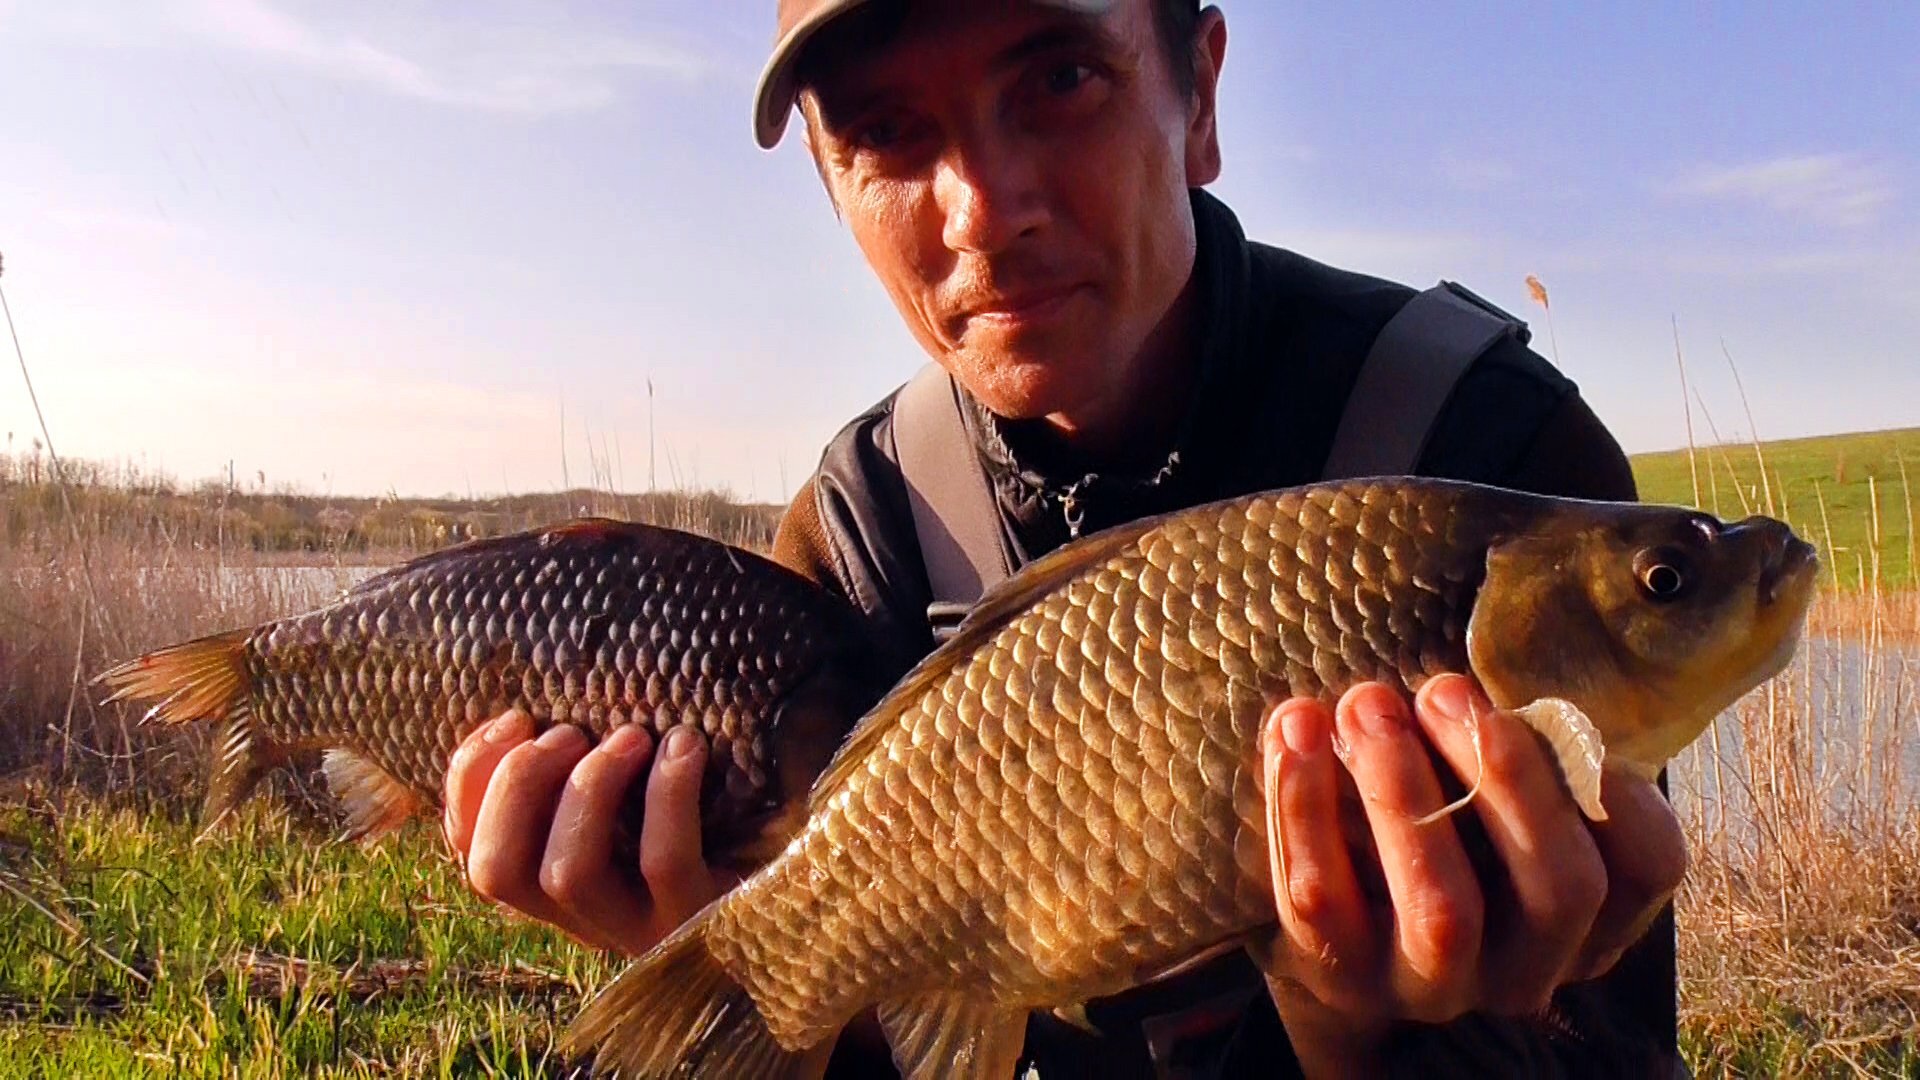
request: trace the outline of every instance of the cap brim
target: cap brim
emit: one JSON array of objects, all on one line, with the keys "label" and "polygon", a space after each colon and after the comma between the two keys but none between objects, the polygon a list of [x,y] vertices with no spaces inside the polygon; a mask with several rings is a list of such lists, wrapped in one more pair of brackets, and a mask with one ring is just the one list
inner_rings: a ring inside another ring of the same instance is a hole
[{"label": "cap brim", "polygon": [[[755,139],[762,149],[773,149],[782,138],[797,97],[797,63],[806,43],[830,22],[865,4],[870,0],[829,0],[789,30],[777,43],[756,87],[753,121]],[[1037,0],[1045,5],[1088,14],[1102,13],[1112,6],[1112,0]]]}]

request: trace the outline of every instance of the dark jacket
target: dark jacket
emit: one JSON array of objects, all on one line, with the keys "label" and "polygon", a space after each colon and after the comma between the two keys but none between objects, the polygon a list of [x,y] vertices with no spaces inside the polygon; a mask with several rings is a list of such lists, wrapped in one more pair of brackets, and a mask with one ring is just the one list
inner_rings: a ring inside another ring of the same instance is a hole
[{"label": "dark jacket", "polygon": [[[1198,386],[1174,445],[1151,467],[1129,474],[1087,472],[1065,457],[1033,425],[998,419],[974,403],[968,414],[976,448],[996,491],[1009,548],[1022,563],[1043,555],[1071,538],[1148,515],[1318,479],[1357,371],[1383,326],[1414,294],[1408,287],[1331,268],[1292,253],[1247,241],[1233,213],[1209,195],[1195,191]],[[891,396],[849,423],[827,447],[818,470],[797,495],[776,536],[775,557],[843,594],[864,610],[898,651],[889,661],[902,671],[934,645],[927,619],[929,589],[894,448]],[[1567,379],[1516,338],[1506,338],[1464,374],[1441,414],[1417,472],[1563,496],[1631,500],[1636,492],[1625,456]],[[1408,1025],[1403,1037],[1423,1076],[1450,1059],[1468,1075],[1564,1073],[1643,1075],[1675,1041],[1673,943],[1670,913],[1607,979],[1561,992],[1553,1015],[1532,1021],[1473,1018],[1437,1029]],[[1194,1052],[1226,1056],[1223,1072],[1286,1076],[1291,1057],[1272,1005],[1250,962],[1236,954],[1173,986],[1156,986],[1088,1007],[1088,1014],[1108,1037],[1095,1039],[1044,1018],[1030,1026],[1029,1048],[1044,1075],[1138,1074],[1148,1067],[1136,1019],[1177,1003],[1213,997],[1249,1001],[1231,1024]]]}]

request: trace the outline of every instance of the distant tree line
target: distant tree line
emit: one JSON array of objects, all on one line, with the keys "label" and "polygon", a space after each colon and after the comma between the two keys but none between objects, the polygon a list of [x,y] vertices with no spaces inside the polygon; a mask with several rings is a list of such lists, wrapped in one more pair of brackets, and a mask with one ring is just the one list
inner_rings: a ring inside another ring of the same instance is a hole
[{"label": "distant tree line", "polygon": [[768,548],[782,507],[739,502],[725,493],[707,491],[624,494],[592,489],[471,499],[313,495],[285,485],[269,488],[262,474],[241,485],[226,477],[182,485],[168,475],[126,464],[63,460],[58,483],[51,463],[36,443],[32,452],[0,455],[0,539],[15,548],[62,544],[75,531],[66,523],[69,512],[82,523],[85,536],[116,538],[137,547],[370,557],[430,550],[464,540],[504,534],[582,516],[603,516],[683,528],[756,549]]}]

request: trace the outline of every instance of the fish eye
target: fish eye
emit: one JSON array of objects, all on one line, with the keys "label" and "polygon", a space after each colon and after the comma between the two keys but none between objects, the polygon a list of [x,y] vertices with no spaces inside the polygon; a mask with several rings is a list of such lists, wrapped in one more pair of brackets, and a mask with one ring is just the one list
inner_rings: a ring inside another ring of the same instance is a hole
[{"label": "fish eye", "polygon": [[1691,581],[1690,569],[1678,552],[1663,548],[1645,549],[1637,554],[1634,561],[1634,573],[1646,595],[1655,602],[1665,602],[1679,598],[1687,591]]}]

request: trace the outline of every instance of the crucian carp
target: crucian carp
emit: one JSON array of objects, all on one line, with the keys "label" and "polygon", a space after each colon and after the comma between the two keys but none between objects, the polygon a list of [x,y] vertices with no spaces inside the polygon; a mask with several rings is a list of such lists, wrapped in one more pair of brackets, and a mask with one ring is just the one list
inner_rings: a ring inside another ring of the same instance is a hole
[{"label": "crucian carp", "polygon": [[[306,614],[162,649],[114,668],[100,677],[117,699],[149,703],[148,719],[173,724],[212,719],[222,724],[203,820],[210,827],[244,801],[266,772],[296,751],[324,750],[323,770],[347,817],[346,837],[372,839],[424,811],[440,810],[449,755],[469,731],[512,706],[528,712],[538,725],[577,723],[595,740],[624,722],[644,724],[657,739],[676,724],[697,727],[712,746],[701,799],[706,850],[714,860],[747,869],[763,864],[794,832],[810,786],[857,715],[884,691],[865,674],[875,667],[855,611],[810,581],[757,555],[677,530],[603,520],[583,522],[469,543],[414,560],[359,584],[336,603]],[[623,814],[622,847],[633,847],[643,802],[637,787]]]},{"label": "crucian carp", "polygon": [[1730,524],[1680,508],[1559,500],[1439,480],[1379,479],[1308,486],[1212,504],[1106,531],[1039,559],[987,597],[952,640],[925,659],[863,719],[813,789],[801,828],[775,859],[662,942],[591,1004],[567,1035],[566,1050],[617,1076],[818,1076],[842,1026],[875,1007],[897,1062],[909,1076],[1009,1076],[1020,1052],[1027,1013],[1110,995],[1212,950],[1261,939],[1276,923],[1258,732],[1269,703],[1299,694],[1331,700],[1359,681],[1380,680],[1409,694],[1441,672],[1471,673],[1497,707],[1518,712],[1550,740],[1581,808],[1597,815],[1601,764],[1650,777],[1736,699],[1785,666],[1800,635],[1817,568],[1813,549],[1770,518]]}]

